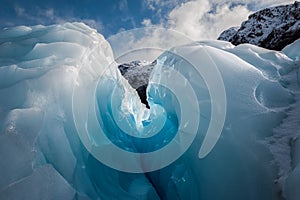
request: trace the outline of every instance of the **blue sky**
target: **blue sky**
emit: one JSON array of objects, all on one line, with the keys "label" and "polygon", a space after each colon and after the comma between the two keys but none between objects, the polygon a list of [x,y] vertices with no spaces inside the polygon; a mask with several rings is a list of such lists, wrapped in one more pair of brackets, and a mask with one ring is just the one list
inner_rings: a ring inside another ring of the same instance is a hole
[{"label": "blue sky", "polygon": [[116,33],[121,30],[126,30],[143,26],[142,22],[145,19],[151,19],[152,23],[160,23],[163,18],[163,14],[172,9],[182,1],[172,1],[172,4],[163,5],[158,14],[158,9],[154,10],[146,1],[140,0],[70,0],[65,0],[57,1],[45,0],[41,1],[37,0],[18,1],[8,0],[1,0],[1,5],[0,10],[1,16],[0,20],[1,28],[10,26],[21,25],[29,25],[44,24],[46,25],[55,23],[59,23],[63,21],[83,21],[96,28],[103,34],[107,36]]},{"label": "blue sky", "polygon": [[288,0],[263,0],[259,1],[253,0],[235,0],[231,1],[227,0],[161,0],[59,0],[61,1],[39,0],[0,0],[1,5],[0,10],[1,15],[0,22],[0,28],[21,25],[32,25],[41,24],[45,25],[61,23],[72,21],[81,21],[95,28],[106,37],[117,33],[123,30],[127,30],[152,25],[171,28],[184,33],[193,38],[199,39],[206,38],[211,39],[216,38],[221,31],[232,26],[237,26],[252,12],[268,6],[293,2]]}]

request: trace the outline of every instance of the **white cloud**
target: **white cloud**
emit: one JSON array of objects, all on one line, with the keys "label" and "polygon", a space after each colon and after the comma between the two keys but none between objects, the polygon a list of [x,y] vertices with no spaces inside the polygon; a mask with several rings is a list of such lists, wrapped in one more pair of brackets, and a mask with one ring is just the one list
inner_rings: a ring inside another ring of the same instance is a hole
[{"label": "white cloud", "polygon": [[207,24],[205,24],[201,23],[206,16],[207,12],[209,12],[211,8],[208,0],[203,0],[205,1],[191,1],[183,4],[179,7],[172,10],[169,14],[167,25],[168,26],[173,29],[181,32],[193,38],[193,39],[197,39],[201,37],[202,36],[198,34],[204,29]]},{"label": "white cloud", "polygon": [[174,44],[178,45],[190,43],[193,41],[191,39],[186,37],[180,33],[169,29],[161,28],[154,26],[149,26],[149,27],[134,29],[122,32],[119,33],[108,38],[113,50],[116,61],[120,63],[124,63],[129,62],[135,60],[143,60],[152,61],[158,57],[162,52],[169,49],[174,46]]},{"label": "white cloud", "polygon": [[143,25],[146,26],[152,26],[152,24],[151,19],[145,18],[147,19],[142,19],[144,20],[140,23]]},{"label": "white cloud", "polygon": [[227,4],[223,5],[225,6],[217,7],[216,14],[208,14],[208,18],[210,19],[205,22],[211,22],[213,26],[207,27],[213,37],[216,38],[223,31],[233,26],[238,26],[240,25],[242,21],[246,20],[248,16],[248,15],[253,12],[250,11],[244,6],[239,5],[232,8]]},{"label": "white cloud", "polygon": [[246,19],[251,12],[244,6],[238,5],[230,8],[230,4],[215,5],[216,9],[212,12],[213,4],[208,0],[199,0],[197,1],[191,1],[183,4],[179,7],[171,11],[168,18],[167,25],[168,26],[173,29],[179,31],[196,40],[205,39],[216,39],[221,32],[226,29],[230,27],[239,25],[242,21]]}]

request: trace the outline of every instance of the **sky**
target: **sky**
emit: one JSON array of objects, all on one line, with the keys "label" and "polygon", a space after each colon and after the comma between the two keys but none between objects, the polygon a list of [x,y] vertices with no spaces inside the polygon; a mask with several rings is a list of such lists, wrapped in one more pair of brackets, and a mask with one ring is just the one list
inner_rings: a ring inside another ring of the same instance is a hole
[{"label": "sky", "polygon": [[295,0],[235,0],[231,1],[227,0],[62,0],[58,1],[42,0],[0,0],[1,5],[0,10],[0,28],[22,25],[35,25],[39,24],[46,25],[77,21],[83,22],[95,29],[106,37],[113,35],[122,31],[151,26],[162,27],[178,31],[196,40],[207,39],[216,39],[223,30],[233,26],[239,26],[242,21],[246,20],[249,14],[266,7],[282,4],[293,3]]}]

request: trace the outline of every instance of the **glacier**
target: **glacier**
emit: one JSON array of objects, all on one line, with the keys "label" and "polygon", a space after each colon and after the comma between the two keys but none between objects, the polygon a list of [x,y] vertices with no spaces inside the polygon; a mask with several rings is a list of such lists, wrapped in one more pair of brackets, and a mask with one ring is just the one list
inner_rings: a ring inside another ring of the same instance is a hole
[{"label": "glacier", "polygon": [[[300,81],[300,39],[279,51],[268,50],[248,44],[243,44],[236,46],[224,41],[197,41],[175,46],[160,54],[149,78],[147,93],[150,110],[141,103],[138,95],[118,69],[113,50],[107,40],[95,30],[83,24],[74,22],[60,25],[44,26],[22,26],[4,29],[0,34],[0,199],[185,199],[231,199],[254,199],[258,200],[277,199],[297,200],[300,196],[298,188],[300,181],[300,95],[299,91]],[[211,137],[210,132],[221,130],[218,138]]]}]

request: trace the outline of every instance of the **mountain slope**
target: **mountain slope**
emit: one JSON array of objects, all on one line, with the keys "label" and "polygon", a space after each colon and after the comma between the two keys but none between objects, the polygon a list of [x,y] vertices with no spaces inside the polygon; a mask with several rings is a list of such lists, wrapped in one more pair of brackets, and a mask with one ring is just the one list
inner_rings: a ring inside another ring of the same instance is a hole
[{"label": "mountain slope", "polygon": [[125,63],[118,66],[119,69],[124,78],[128,80],[129,84],[137,91],[142,103],[144,103],[149,109],[148,101],[147,103],[146,89],[147,87],[150,74],[154,67],[156,63],[156,60],[151,63],[152,62],[142,61],[133,61],[129,63]]},{"label": "mountain slope", "polygon": [[235,45],[238,45],[244,43],[248,43],[252,44],[269,49],[276,50],[281,50],[287,45],[291,43],[300,38],[300,2],[296,1],[294,4],[284,5],[268,8],[264,9],[253,14],[248,17],[248,20],[242,23],[240,28],[231,28],[225,31],[220,35],[218,39],[228,41]]}]

